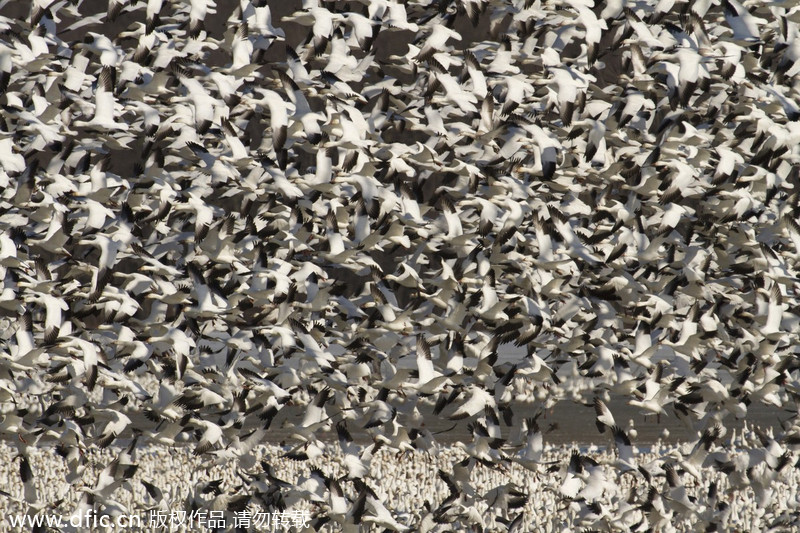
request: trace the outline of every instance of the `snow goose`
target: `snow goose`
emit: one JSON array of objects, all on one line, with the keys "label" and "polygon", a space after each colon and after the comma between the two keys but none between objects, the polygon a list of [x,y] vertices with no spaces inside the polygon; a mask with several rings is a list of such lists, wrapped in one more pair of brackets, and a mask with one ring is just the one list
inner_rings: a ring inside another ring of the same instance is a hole
[{"label": "snow goose", "polygon": [[761,32],[759,26],[766,23],[766,20],[752,15],[749,10],[736,0],[723,0],[725,19],[728,25],[733,32],[731,39],[748,44],[761,42]]},{"label": "snow goose", "polygon": [[131,423],[131,419],[123,413],[108,409],[103,410],[93,410],[98,418],[103,418],[108,417],[108,421],[103,428],[102,432],[97,436],[97,445],[102,448],[108,447]]},{"label": "snow goose", "polygon": [[436,370],[432,358],[431,349],[430,345],[423,335],[417,335],[416,359],[418,375],[418,379],[416,387],[419,394],[426,395],[436,394],[445,386],[449,379],[449,377]]},{"label": "snow goose", "polygon": [[[327,117],[324,113],[312,112],[310,105],[304,93],[296,82],[285,72],[281,71],[277,74],[283,85],[284,91],[294,105],[294,114],[295,122],[287,132],[287,136],[290,134],[294,136],[298,133],[301,126],[306,138],[311,144],[318,144],[322,139],[322,130],[319,124],[326,121]],[[277,126],[279,132],[283,123],[288,124],[288,115],[285,120],[280,116],[273,127]],[[282,105],[282,102],[278,102],[273,99],[267,99],[267,105]],[[273,141],[274,146],[282,147],[283,143]],[[273,110],[270,106],[271,122]],[[279,114],[282,112],[276,109]]]},{"label": "snow goose", "polygon": [[347,43],[349,47],[369,52],[372,48],[381,28],[380,21],[369,18],[359,13],[353,12],[349,12],[344,15],[344,23],[351,29],[347,38]]},{"label": "snow goose", "polygon": [[612,428],[617,425],[611,412],[603,400],[599,397],[594,397],[594,407],[596,415],[596,420],[595,422],[598,429],[601,433],[605,432],[606,427]]},{"label": "snow goose", "polygon": [[289,21],[305,26],[310,26],[311,30],[306,41],[312,43],[314,47],[310,50],[309,57],[313,52],[313,56],[319,57],[325,53],[329,42],[335,29],[344,18],[341,14],[331,12],[325,7],[311,7],[301,11],[297,11],[290,15],[284,16],[282,20]]},{"label": "snow goose", "polygon": [[361,518],[362,521],[374,524],[380,527],[393,531],[410,531],[410,527],[399,522],[386,507],[377,494],[363,481],[357,479],[355,486],[359,493],[358,500],[364,499],[365,505],[365,511]]},{"label": "snow goose", "polygon": [[631,406],[640,407],[644,412],[656,414],[660,421],[660,416],[666,413],[664,406],[670,403],[669,396],[669,390],[665,383],[662,383],[665,364],[662,360],[655,366],[645,382],[634,392],[635,397],[628,402]]},{"label": "snow goose", "polygon": [[698,505],[689,495],[687,489],[683,484],[673,464],[667,462],[663,468],[665,473],[668,485],[668,491],[664,495],[664,499],[669,502],[671,507],[677,512],[679,516],[689,514],[696,514],[701,513],[704,509],[703,505]]},{"label": "snow goose", "polygon": [[509,460],[520,465],[529,470],[535,472],[540,472],[540,465],[550,465],[555,463],[542,460],[545,448],[544,445],[543,434],[538,425],[535,418],[525,418],[522,425],[522,430],[526,437],[525,444],[513,455],[509,455]]},{"label": "snow goose", "polygon": [[448,54],[452,49],[446,46],[447,41],[451,39],[458,41],[462,39],[460,34],[444,25],[434,25],[419,51],[417,55],[414,59],[419,62],[429,61],[435,54],[442,53]]},{"label": "snow goose", "polygon": [[223,431],[221,427],[214,423],[206,420],[201,419],[196,415],[191,413],[189,423],[197,428],[198,443],[193,453],[195,455],[201,455],[211,450],[215,447],[222,445],[223,435]]},{"label": "snow goose", "polygon": [[73,122],[74,126],[100,130],[101,131],[128,131],[129,125],[125,122],[118,121],[117,102],[114,95],[114,89],[112,80],[113,72],[112,67],[104,66],[101,71],[96,84],[94,113],[91,119],[87,121],[80,120]]},{"label": "snow goose", "polygon": [[481,385],[469,384],[466,388],[465,392],[468,396],[466,400],[448,417],[452,420],[458,420],[473,417],[484,411],[487,406],[495,407],[495,401],[493,395],[484,389]]}]

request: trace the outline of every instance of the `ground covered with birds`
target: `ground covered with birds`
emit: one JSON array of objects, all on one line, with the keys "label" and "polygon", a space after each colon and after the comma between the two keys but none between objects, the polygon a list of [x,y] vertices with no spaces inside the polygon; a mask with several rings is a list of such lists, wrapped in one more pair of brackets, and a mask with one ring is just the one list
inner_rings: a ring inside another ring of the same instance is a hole
[{"label": "ground covered with birds", "polygon": [[[796,530],[800,525],[798,506],[800,358],[800,3],[796,0],[465,0],[415,1],[113,0],[0,2],[0,458],[0,513],[32,516],[214,511],[227,519],[224,530],[249,530],[233,516],[303,510],[309,521],[297,531],[635,531]],[[574,435],[575,446],[548,443],[552,408],[564,402],[595,410],[594,424]],[[678,443],[637,442],[640,417],[679,420],[690,438]],[[763,425],[749,419],[756,408],[769,411]]]}]

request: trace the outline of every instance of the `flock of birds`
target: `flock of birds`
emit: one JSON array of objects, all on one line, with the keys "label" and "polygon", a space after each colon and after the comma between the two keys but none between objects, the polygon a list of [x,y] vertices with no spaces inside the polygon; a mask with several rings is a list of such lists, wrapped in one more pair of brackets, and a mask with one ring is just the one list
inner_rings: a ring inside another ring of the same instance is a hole
[{"label": "flock of birds", "polygon": [[[800,1],[575,0],[303,1],[278,17],[264,0],[111,0],[97,13],[90,2],[33,0],[29,11],[12,16],[12,2],[0,1],[0,406],[0,437],[14,447],[22,493],[4,498],[32,514],[50,512],[59,504],[38,498],[29,456],[35,448],[53,448],[67,467],[66,481],[81,494],[77,509],[124,512],[113,496],[136,470],[131,450],[138,446],[187,447],[207,462],[237,470],[237,504],[270,510],[310,501],[315,529],[404,531],[521,530],[533,519],[520,511],[540,485],[553,493],[571,528],[669,531],[677,522],[725,530],[733,508],[749,499],[761,510],[756,527],[797,528],[799,502],[776,498],[775,486],[799,469],[800,223]],[[425,426],[428,410],[467,435],[457,460],[438,474],[447,491],[423,502],[428,514],[399,516],[380,487],[391,474],[371,462],[377,454],[440,453],[442,437]],[[597,427],[616,455],[602,463],[584,449],[547,460],[542,414],[565,397],[596,406]],[[631,432],[607,406],[616,397],[654,417],[679,417],[697,436],[697,441],[645,461]],[[303,482],[285,481],[255,451],[280,432],[286,459],[320,462],[338,440],[345,472],[320,469]],[[779,428],[748,440],[746,450],[735,456],[725,419],[743,419],[754,402],[774,406]],[[521,467],[539,485],[508,483],[480,493],[468,481],[476,465],[503,471]],[[88,456],[103,447],[120,451],[96,481],[86,481]],[[519,416],[520,389],[540,411],[534,418]],[[527,355],[504,361],[497,351],[512,343]],[[709,495],[704,506],[686,491],[697,485]],[[623,478],[630,488],[624,499],[615,488]]]},{"label": "flock of birds", "polygon": [[[517,462],[498,469],[494,464],[471,464],[459,449],[445,446],[436,453],[409,452],[399,461],[392,450],[383,447],[373,455],[371,470],[373,493],[367,492],[355,509],[350,502],[361,497],[350,482],[348,460],[335,443],[326,443],[326,456],[301,462],[285,457],[285,448],[277,445],[260,446],[254,453],[260,468],[243,471],[224,463],[210,465],[185,447],[136,449],[125,455],[108,449],[89,451],[91,477],[112,482],[109,465],[127,465],[128,473],[116,482],[114,500],[105,502],[104,511],[112,517],[138,511],[128,522],[131,526],[114,531],[162,531],[149,525],[153,515],[161,514],[174,527],[167,530],[186,533],[208,529],[188,520],[194,510],[220,513],[227,525],[236,524],[249,511],[254,526],[259,513],[268,513],[264,504],[253,505],[246,488],[258,483],[271,498],[285,497],[286,511],[310,518],[307,528],[255,527],[250,530],[313,532],[374,530],[441,531],[522,531],[526,532],[605,531],[792,531],[800,489],[800,469],[786,468],[767,485],[753,485],[752,492],[743,488],[748,482],[745,466],[764,462],[759,433],[747,428],[729,440],[732,448],[710,452],[713,460],[733,461],[738,467],[730,471],[713,467],[701,468],[702,483],[680,474],[678,469],[667,467],[665,489],[639,494],[638,481],[634,475],[615,476],[615,452],[592,445],[583,449],[575,460],[569,446],[548,446],[541,459],[550,465],[537,474]],[[65,525],[75,516],[86,516],[87,504],[81,505],[82,491],[70,490],[68,465],[52,459],[47,449],[32,448],[28,456],[31,469],[39,474],[39,483],[14,488],[21,494],[25,488],[36,491],[40,499],[58,503],[58,509],[75,510],[72,516],[61,518]],[[636,455],[645,464],[655,464],[676,449],[656,444]],[[329,504],[333,515],[352,516],[345,521],[320,526],[320,509]],[[0,476],[6,489],[14,485],[15,470],[2,462]],[[576,488],[576,476],[586,482],[577,498],[564,494]],[[22,514],[25,504],[3,505],[3,512]],[[0,454],[11,461],[11,448],[0,443]],[[78,526],[61,530],[82,532]],[[354,522],[362,511],[360,528]],[[586,499],[587,506],[572,502]]]}]

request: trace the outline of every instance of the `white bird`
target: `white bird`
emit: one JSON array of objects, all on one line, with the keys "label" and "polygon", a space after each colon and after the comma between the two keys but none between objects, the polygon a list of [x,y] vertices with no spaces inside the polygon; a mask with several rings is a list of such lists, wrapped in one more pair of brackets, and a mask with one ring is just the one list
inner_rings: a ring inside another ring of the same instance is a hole
[{"label": "white bird", "polygon": [[[365,504],[365,512],[361,520],[392,531],[410,531],[410,527],[399,522],[386,507],[373,490],[366,485],[366,483],[362,483],[361,492],[358,499],[363,499]],[[358,502],[355,507],[359,507]]]},{"label": "white bird", "polygon": [[214,447],[222,445],[223,432],[221,427],[214,423],[206,420],[200,419],[193,415],[189,423],[195,426],[201,432],[199,436],[198,443],[193,453],[195,455],[201,455],[213,449]]},{"label": "white bird", "polygon": [[642,386],[635,391],[635,398],[628,401],[628,403],[633,406],[640,407],[643,411],[657,415],[659,419],[662,414],[667,414],[664,408],[670,401],[668,398],[668,389],[665,383],[662,383],[663,379],[664,363],[660,362],[654,368]]},{"label": "white bird", "polygon": [[344,20],[343,16],[337,13],[333,13],[324,7],[315,7],[317,6],[295,12],[291,15],[285,16],[283,20],[306,26],[311,26],[311,36],[313,43],[313,47],[311,51],[314,56],[320,56],[325,52],[335,27]]},{"label": "white bird", "polygon": [[416,359],[418,372],[417,391],[423,394],[436,394],[445,384],[449,378],[434,368],[431,352],[431,347],[422,335],[417,336],[417,351]]},{"label": "white bird", "polygon": [[445,46],[448,40],[452,39],[458,41],[462,40],[461,34],[443,25],[434,25],[430,33],[425,40],[415,59],[418,61],[426,61],[438,53],[446,53],[450,50]]},{"label": "white bird", "polygon": [[741,41],[745,43],[761,42],[761,35],[759,25],[768,22],[765,20],[754,16],[741,4],[736,0],[724,0],[723,3],[726,21],[733,33],[732,39],[736,41]]},{"label": "white bird", "polygon": [[618,456],[617,464],[619,472],[623,473],[637,470],[636,454],[627,433],[621,428],[613,425],[612,430],[614,437],[614,441]]},{"label": "white bird", "polygon": [[460,405],[449,417],[452,420],[458,420],[473,417],[483,412],[487,406],[492,407],[496,407],[495,403],[494,396],[479,385],[470,384],[462,393],[467,395],[466,401]]},{"label": "white bird", "polygon": [[63,312],[69,310],[69,306],[63,298],[49,294],[30,294],[26,296],[26,300],[42,304],[45,308],[45,318],[44,323],[45,341],[49,343],[53,342],[61,333],[62,329],[65,325],[63,318]]},{"label": "white bird", "polygon": [[246,95],[242,98],[243,103],[250,105],[259,105],[269,110],[270,116],[270,127],[272,134],[272,143],[271,148],[276,152],[282,149],[287,139],[287,130],[289,123],[289,116],[291,109],[288,104],[277,92],[267,89],[258,89],[257,94],[261,97],[257,98]]},{"label": "white bird", "polygon": [[112,410],[103,410],[102,412],[96,411],[98,415],[102,415],[104,417],[108,417],[108,420],[100,434],[97,438],[97,445],[102,448],[108,447],[131,423],[131,419],[123,413]]},{"label": "white bird", "polygon": [[216,4],[214,0],[190,0],[189,18],[189,22],[187,35],[191,38],[198,38],[205,29],[205,20],[207,15],[216,13]]},{"label": "white bird", "polygon": [[87,121],[78,120],[72,124],[78,127],[84,127],[106,131],[127,131],[129,127],[128,123],[117,120],[119,114],[117,110],[117,102],[114,95],[114,89],[112,81],[113,72],[111,67],[104,66],[98,76],[95,90],[94,107],[94,113],[91,119]]},{"label": "white bird", "polygon": [[541,460],[545,450],[543,434],[538,425],[535,418],[526,418],[522,426],[522,431],[526,433],[526,439],[524,444],[519,451],[509,457],[510,460],[521,465],[525,468],[538,473],[541,465],[554,463]]},{"label": "white bird", "polygon": [[596,424],[598,429],[601,433],[605,432],[606,427],[612,428],[617,425],[611,412],[603,400],[599,397],[595,397],[594,402],[594,406],[596,414]]}]

